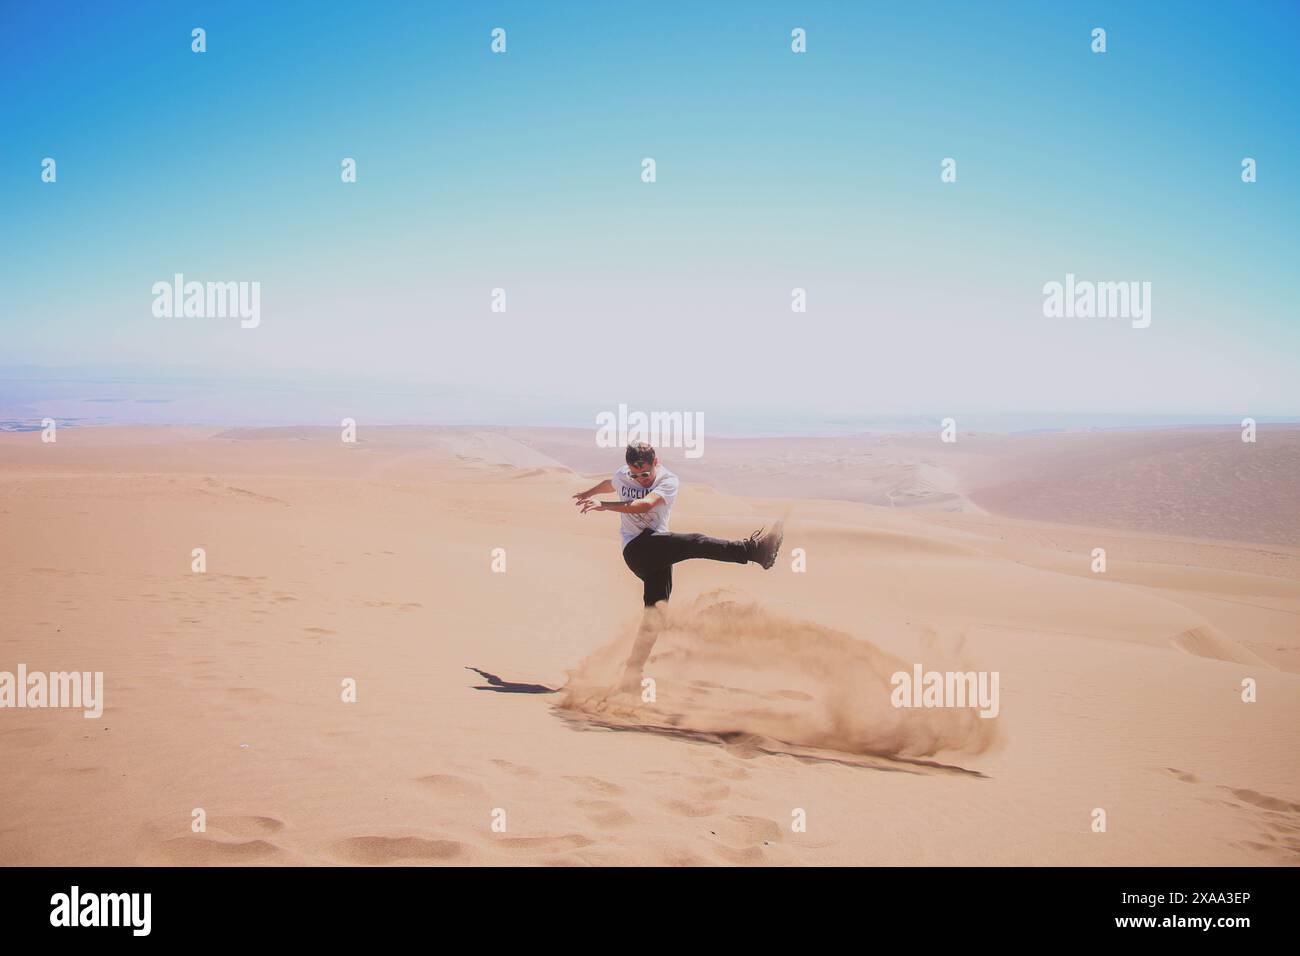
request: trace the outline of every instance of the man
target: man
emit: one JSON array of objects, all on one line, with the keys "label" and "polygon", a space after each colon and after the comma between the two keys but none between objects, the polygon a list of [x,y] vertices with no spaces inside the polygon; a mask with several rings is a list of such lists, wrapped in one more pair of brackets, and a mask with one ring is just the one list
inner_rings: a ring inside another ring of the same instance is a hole
[{"label": "man", "polygon": [[[620,513],[624,561],[642,582],[645,616],[621,685],[626,690],[634,689],[663,622],[657,605],[668,600],[672,587],[672,566],[679,561],[700,558],[742,564],[754,562],[769,570],[774,564],[783,538],[782,522],[777,522],[770,532],[756,531],[746,539],[725,540],[698,534],[681,534],[669,532],[669,517],[678,489],[678,477],[659,463],[655,449],[643,441],[627,445],[624,465],[611,478],[573,496],[583,515],[590,511],[610,511]],[[618,491],[618,502],[592,500],[592,496]]]},{"label": "man", "polygon": [[[669,531],[669,518],[678,489],[678,477],[659,463],[655,449],[644,441],[627,445],[625,456],[626,463],[612,477],[589,489],[573,496],[584,514],[590,511],[611,511],[621,514],[621,533],[624,559],[630,569],[644,584],[644,606],[651,607],[669,598],[672,587],[672,565],[680,561],[699,558],[743,564],[753,562],[769,570],[773,566],[783,538],[780,522],[769,532],[756,531],[747,539],[725,540],[698,534],[677,534]],[[621,500],[615,502],[594,501],[591,496],[617,491]]]}]

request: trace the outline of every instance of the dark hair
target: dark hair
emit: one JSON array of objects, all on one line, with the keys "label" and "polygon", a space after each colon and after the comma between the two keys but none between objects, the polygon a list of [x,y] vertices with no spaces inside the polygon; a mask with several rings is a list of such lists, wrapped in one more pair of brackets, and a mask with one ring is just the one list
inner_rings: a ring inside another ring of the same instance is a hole
[{"label": "dark hair", "polygon": [[625,457],[625,462],[629,465],[653,463],[656,458],[656,451],[649,443],[637,441],[629,443],[626,448]]}]

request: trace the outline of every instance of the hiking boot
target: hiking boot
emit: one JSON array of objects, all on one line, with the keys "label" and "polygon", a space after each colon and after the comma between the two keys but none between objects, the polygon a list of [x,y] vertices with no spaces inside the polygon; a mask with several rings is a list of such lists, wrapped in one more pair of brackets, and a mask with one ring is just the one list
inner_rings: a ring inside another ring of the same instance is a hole
[{"label": "hiking boot", "polygon": [[749,556],[749,561],[760,564],[764,569],[771,569],[775,563],[783,538],[783,523],[778,521],[771,531],[760,530],[753,533],[745,542]]}]

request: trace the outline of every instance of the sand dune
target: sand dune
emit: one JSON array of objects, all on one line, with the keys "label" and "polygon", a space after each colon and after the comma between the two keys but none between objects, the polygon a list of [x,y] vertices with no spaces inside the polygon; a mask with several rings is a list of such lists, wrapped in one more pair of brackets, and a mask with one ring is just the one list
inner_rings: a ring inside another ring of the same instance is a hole
[{"label": "sand dune", "polygon": [[[711,437],[701,459],[673,459],[679,475],[742,495],[830,498],[884,506],[976,514],[989,512],[1011,517],[1176,535],[1300,546],[1300,425],[1260,425],[1255,443],[1243,443],[1238,427],[1092,430],[1014,435],[962,432],[955,443],[943,444],[937,434],[870,435],[836,438],[730,439]],[[595,447],[591,432],[583,430],[514,428],[503,433],[580,471],[597,471],[608,452]]]},{"label": "sand dune", "polygon": [[[786,551],[774,570],[694,562],[678,569],[670,629],[647,664],[657,701],[612,697],[601,688],[640,619],[639,586],[622,565],[610,515],[576,516],[568,496],[588,483],[560,447],[482,429],[363,429],[357,446],[342,445],[335,430],[67,429],[49,446],[35,433],[0,434],[0,572],[6,612],[0,669],[103,670],[106,708],[98,721],[67,710],[0,710],[0,864],[957,864],[1293,864],[1300,860],[1300,550],[1256,536],[1255,544],[1193,539],[1136,527],[1091,528],[1071,512],[1054,523],[959,510],[844,501],[745,497],[739,482],[683,486],[673,527],[739,537],[788,509]],[[900,712],[882,707],[882,682],[896,665],[940,661],[1001,673],[1001,713],[992,721],[955,711]],[[1090,571],[1092,548],[1107,548],[1107,573]],[[206,548],[207,572],[191,572],[193,548]],[[1244,678],[1257,682],[1258,702],[1242,703]],[[1091,831],[1093,809],[1106,809],[1107,832]],[[341,700],[346,679],[356,680],[356,703]],[[506,572],[492,571],[495,548],[505,549]],[[1212,448],[1204,475],[1225,463]],[[1196,497],[1168,513],[1197,512]],[[802,548],[806,573],[788,562]]]}]

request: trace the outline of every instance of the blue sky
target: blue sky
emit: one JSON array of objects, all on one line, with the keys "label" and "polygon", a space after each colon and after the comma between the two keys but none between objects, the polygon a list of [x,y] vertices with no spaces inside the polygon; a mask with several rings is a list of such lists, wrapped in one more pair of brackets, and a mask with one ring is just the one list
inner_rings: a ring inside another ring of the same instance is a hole
[{"label": "blue sky", "polygon": [[[1300,325],[1294,291],[1300,215],[1300,6],[1291,3],[1181,4],[762,4],[221,4],[5,4],[0,10],[0,210],[1,366],[135,368],[139,374],[325,383],[395,381],[470,387],[546,401],[670,408],[816,409],[828,414],[1035,410],[1087,413],[1300,413]],[[223,319],[155,319],[150,287],[180,271],[193,280],[259,280],[263,321],[255,331]],[[1043,318],[1041,286],[1069,272],[1090,280],[1152,282],[1153,324]],[[808,289],[808,314],[789,312],[792,287]],[[487,311],[492,287],[507,289],[508,313]],[[506,28],[508,53],[489,52],[491,28]],[[807,29],[808,53],[790,52],[791,28]],[[341,158],[357,159],[358,182],[340,183]],[[942,158],[957,159],[958,182],[939,182]],[[1257,159],[1259,182],[1241,183],[1240,161]],[[206,28],[208,52],[191,53],[190,30]],[[58,160],[58,182],[40,182],[44,156]],[[656,159],[658,182],[640,182],[641,158]],[[1107,53],[1090,52],[1094,26],[1107,29]]]}]

